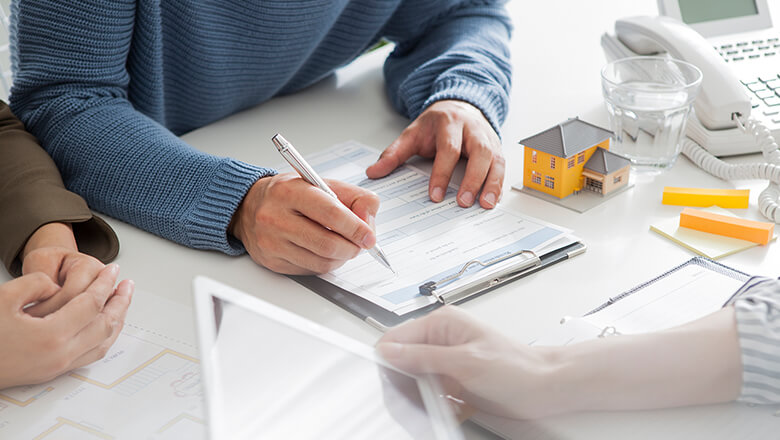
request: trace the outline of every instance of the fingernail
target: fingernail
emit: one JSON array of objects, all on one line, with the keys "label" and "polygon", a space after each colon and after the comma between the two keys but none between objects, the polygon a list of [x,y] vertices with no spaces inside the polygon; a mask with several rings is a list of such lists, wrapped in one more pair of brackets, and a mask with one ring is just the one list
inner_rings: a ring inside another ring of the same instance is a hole
[{"label": "fingernail", "polygon": [[493,193],[488,193],[484,196],[484,200],[490,207],[495,206],[496,202],[496,195]]},{"label": "fingernail", "polygon": [[463,193],[462,193],[460,197],[461,201],[464,205],[469,206],[473,205],[474,200],[474,196],[471,192],[467,191]]},{"label": "fingernail", "polygon": [[389,359],[396,358],[400,357],[402,349],[402,345],[398,343],[389,342],[385,342],[377,345],[377,349],[382,357],[385,359]]},{"label": "fingernail", "polygon": [[114,263],[110,264],[109,264],[108,268],[110,274],[112,275],[116,275],[118,274],[120,269],[118,264]]},{"label": "fingernail", "polygon": [[375,229],[375,216],[371,215],[368,215],[367,219],[367,223],[374,231]]},{"label": "fingernail", "polygon": [[435,187],[432,191],[431,195],[431,199],[435,202],[439,202],[443,200],[444,190],[440,187]]}]

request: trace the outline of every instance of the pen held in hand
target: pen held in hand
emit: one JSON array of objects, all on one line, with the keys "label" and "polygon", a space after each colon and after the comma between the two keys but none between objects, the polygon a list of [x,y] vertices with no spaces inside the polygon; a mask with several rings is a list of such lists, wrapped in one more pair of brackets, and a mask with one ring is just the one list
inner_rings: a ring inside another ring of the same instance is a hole
[{"label": "pen held in hand", "polygon": [[[326,183],[303,158],[293,146],[290,142],[285,139],[282,135],[277,133],[272,137],[272,141],[282,156],[301,177],[305,181],[317,187],[325,192],[332,197],[338,200],[338,196],[334,193]],[[377,261],[390,270],[395,274],[397,274],[390,264],[386,256],[377,243],[370,249],[366,251]]]}]

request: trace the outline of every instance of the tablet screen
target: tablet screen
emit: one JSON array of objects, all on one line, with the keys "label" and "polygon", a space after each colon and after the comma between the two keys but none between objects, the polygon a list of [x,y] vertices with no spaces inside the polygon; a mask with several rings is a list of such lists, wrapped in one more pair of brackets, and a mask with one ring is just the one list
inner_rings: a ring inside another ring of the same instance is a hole
[{"label": "tablet screen", "polygon": [[[223,299],[212,297],[214,313],[214,342],[208,352],[201,352],[202,362],[211,362],[213,379],[207,388],[210,430],[217,438],[322,439],[414,439],[461,438],[452,426],[442,429],[441,414],[430,414],[431,401],[441,401],[426,380],[419,380],[378,364],[370,347],[320,337],[321,327],[311,324],[309,328],[299,328]],[[437,412],[449,410],[439,402]]]}]

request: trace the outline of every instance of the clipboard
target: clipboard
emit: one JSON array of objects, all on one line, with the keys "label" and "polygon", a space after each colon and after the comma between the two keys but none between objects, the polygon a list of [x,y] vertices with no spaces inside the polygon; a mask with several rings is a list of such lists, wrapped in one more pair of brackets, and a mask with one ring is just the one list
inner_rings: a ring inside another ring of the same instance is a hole
[{"label": "clipboard", "polygon": [[[704,257],[694,257],[607,300],[581,316],[562,318],[559,326],[550,333],[532,341],[530,345],[561,346],[593,339],[628,334],[655,332],[693,321],[730,304],[752,276],[744,272]],[[702,277],[688,278],[695,272],[701,273]],[[679,305],[690,306],[681,309]]]},{"label": "clipboard", "polygon": [[[293,280],[356,316],[370,325],[384,332],[391,327],[398,325],[407,320],[422,316],[446,304],[458,304],[480,296],[508,283],[532,274],[558,263],[586,252],[586,245],[579,241],[539,256],[529,255],[527,250],[486,262],[469,261],[464,263],[459,276],[451,279],[432,280],[421,285],[421,289],[429,288],[432,296],[437,298],[436,302],[402,315],[396,314],[316,276],[288,276]],[[524,252],[524,257],[497,273],[492,273],[488,276],[461,277],[467,274],[469,267],[476,264],[487,266],[499,263]],[[455,280],[462,280],[457,284],[451,284]]]},{"label": "clipboard", "polygon": [[[614,304],[615,303],[632,295],[663,279],[673,275],[677,272],[692,265],[698,266],[719,274],[739,281],[745,283],[750,277],[750,275],[719,262],[703,257],[694,257],[689,260],[665,272],[658,276],[640,284],[614,297],[610,297],[607,301],[583,315],[584,316],[592,315]],[[727,305],[734,295],[732,295],[723,305]]]}]

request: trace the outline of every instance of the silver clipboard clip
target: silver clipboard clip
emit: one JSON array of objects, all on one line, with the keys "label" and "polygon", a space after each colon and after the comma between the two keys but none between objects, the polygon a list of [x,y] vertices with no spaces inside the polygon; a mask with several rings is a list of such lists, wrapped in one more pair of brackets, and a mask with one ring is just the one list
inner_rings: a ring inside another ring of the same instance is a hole
[{"label": "silver clipboard clip", "polygon": [[[484,262],[476,260],[469,261],[457,272],[438,281],[429,281],[419,286],[419,294],[427,296],[433,296],[442,304],[451,304],[515,278],[521,275],[531,268],[541,265],[541,259],[531,250],[522,250]],[[484,268],[496,265],[522,255],[528,256],[528,258],[520,259],[504,268],[487,276],[480,276],[479,271],[475,275],[474,280],[456,284],[471,266],[479,265]]]}]

